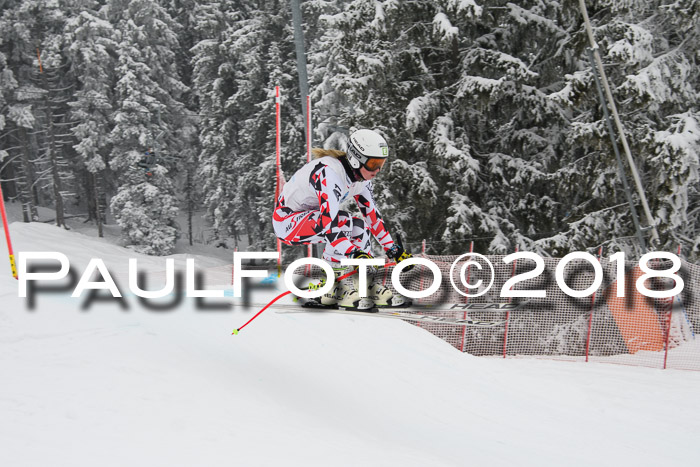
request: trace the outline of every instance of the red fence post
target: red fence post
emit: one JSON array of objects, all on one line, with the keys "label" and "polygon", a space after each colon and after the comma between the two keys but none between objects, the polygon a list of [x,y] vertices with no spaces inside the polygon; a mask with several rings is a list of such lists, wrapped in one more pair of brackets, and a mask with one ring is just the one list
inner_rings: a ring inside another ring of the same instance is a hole
[{"label": "red fence post", "polygon": [[[507,349],[508,335],[510,315],[510,311],[507,311],[506,316],[506,320],[504,333],[503,350],[503,358],[506,358],[507,354]],[[517,260],[514,260],[513,263],[511,275],[511,279],[515,275],[516,267]],[[519,248],[516,246],[515,251],[517,253]],[[512,300],[510,297],[508,301],[509,304]]]},{"label": "red fence post", "polygon": [[[588,362],[589,358],[590,343],[592,332],[592,320],[594,308],[596,293],[594,292],[591,297],[591,307],[589,313],[589,318],[587,335],[586,344],[585,357],[585,361]],[[598,254],[598,260],[600,263],[602,256],[602,246],[600,246]]]},{"label": "red fence post", "polygon": [[[669,348],[670,338],[670,333],[672,322],[672,316],[674,300],[675,296],[670,298],[669,308],[666,319],[667,326],[665,340],[665,353],[664,358],[663,369],[667,369],[667,364]],[[677,254],[680,258],[681,252],[681,247],[679,244],[677,251]]]},{"label": "red fence post", "polygon": [[674,299],[672,296],[669,300],[668,307],[668,311],[665,315],[664,319],[666,322],[666,335],[664,340],[665,350],[663,366],[663,370],[667,368],[667,363],[669,347],[670,339],[670,331],[672,323],[672,314]]},{"label": "red fence post", "polygon": [[[467,326],[463,326],[461,338],[461,351],[464,352],[466,343],[466,332]],[[467,267],[467,271],[466,280],[469,284],[470,276],[470,264]],[[472,240],[470,243],[470,248],[469,253],[473,253],[474,242]],[[463,319],[467,319],[467,310],[463,314]],[[465,299],[465,304],[468,303],[469,298],[468,295]]]}]

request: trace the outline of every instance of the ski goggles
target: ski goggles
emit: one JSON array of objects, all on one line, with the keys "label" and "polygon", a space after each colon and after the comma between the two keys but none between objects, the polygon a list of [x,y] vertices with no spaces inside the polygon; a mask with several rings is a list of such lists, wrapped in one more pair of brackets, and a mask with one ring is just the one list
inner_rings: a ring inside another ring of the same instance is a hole
[{"label": "ski goggles", "polygon": [[386,161],[386,158],[367,158],[363,165],[368,170],[372,172],[381,169]]}]

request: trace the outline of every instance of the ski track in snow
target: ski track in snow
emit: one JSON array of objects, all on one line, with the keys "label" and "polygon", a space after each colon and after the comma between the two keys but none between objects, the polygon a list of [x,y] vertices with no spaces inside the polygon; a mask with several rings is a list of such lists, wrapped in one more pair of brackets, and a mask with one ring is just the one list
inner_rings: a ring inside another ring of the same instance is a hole
[{"label": "ski track in snow", "polygon": [[[191,466],[195,465],[290,466],[588,466],[593,465],[696,466],[700,453],[700,373],[593,363],[588,364],[529,359],[476,358],[459,352],[430,333],[402,321],[336,314],[277,314],[269,309],[236,336],[230,335],[258,310],[236,306],[227,311],[201,311],[190,298],[171,311],[148,311],[130,299],[128,312],[111,303],[96,304],[86,312],[80,309],[82,300],[58,295],[39,295],[37,309],[29,312],[23,299],[17,298],[16,283],[7,273],[0,278],[0,465],[7,466]],[[103,258],[111,269],[124,271],[127,257],[137,257],[147,270],[158,271],[163,258],[149,258],[45,224],[12,224],[16,251],[62,251],[81,269],[90,257]],[[253,292],[254,303],[266,302],[280,291],[272,288]]]}]

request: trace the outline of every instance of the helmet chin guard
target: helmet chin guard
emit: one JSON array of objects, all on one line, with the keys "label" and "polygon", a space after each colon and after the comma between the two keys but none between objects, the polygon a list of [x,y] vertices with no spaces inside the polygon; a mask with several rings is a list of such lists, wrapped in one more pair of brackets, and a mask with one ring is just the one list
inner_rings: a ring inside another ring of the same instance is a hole
[{"label": "helmet chin guard", "polygon": [[350,151],[348,151],[348,159],[352,168],[357,169],[359,169],[361,166],[362,165],[360,161],[357,157],[351,157],[350,155]]}]

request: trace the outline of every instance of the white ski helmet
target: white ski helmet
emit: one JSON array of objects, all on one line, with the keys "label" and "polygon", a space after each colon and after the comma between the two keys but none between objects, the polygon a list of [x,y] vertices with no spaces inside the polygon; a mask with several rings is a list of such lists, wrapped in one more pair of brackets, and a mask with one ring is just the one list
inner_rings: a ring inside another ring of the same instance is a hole
[{"label": "white ski helmet", "polygon": [[350,136],[347,149],[347,157],[350,164],[354,169],[359,169],[362,165],[368,170],[372,172],[382,167],[388,157],[388,145],[385,139],[375,131],[367,129],[361,129],[352,133]]}]

